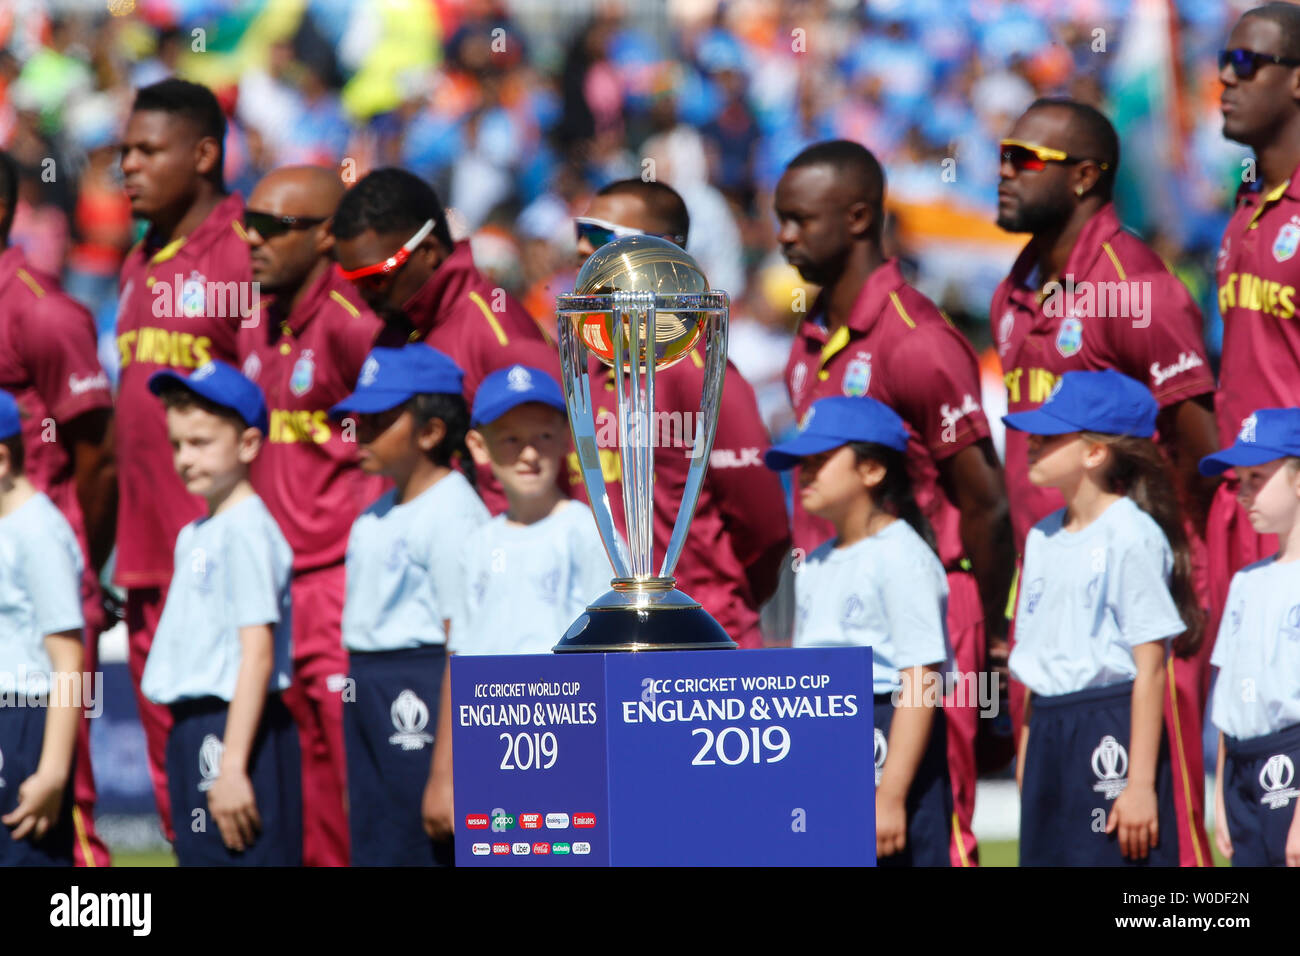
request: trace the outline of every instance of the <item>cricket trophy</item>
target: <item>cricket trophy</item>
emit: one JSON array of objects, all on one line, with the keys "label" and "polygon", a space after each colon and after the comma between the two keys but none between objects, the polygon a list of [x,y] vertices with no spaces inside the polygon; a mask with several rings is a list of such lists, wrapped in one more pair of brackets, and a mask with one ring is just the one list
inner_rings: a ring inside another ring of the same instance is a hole
[{"label": "cricket trophy", "polygon": [[[715,437],[726,365],[729,300],[726,293],[709,289],[705,277],[691,256],[672,242],[643,234],[614,239],[590,256],[578,274],[574,293],[557,297],[557,318],[564,391],[574,442],[590,504],[615,574],[609,591],[600,597],[569,627],[554,652],[584,652],[736,648],[736,644],[699,603],[677,589],[672,574],[684,547]],[[656,371],[676,364],[702,343],[704,347],[704,382],[685,488],[661,568],[653,574],[654,532],[655,379]],[[617,531],[601,466],[589,368],[588,351],[613,368],[617,406],[626,544]]]}]

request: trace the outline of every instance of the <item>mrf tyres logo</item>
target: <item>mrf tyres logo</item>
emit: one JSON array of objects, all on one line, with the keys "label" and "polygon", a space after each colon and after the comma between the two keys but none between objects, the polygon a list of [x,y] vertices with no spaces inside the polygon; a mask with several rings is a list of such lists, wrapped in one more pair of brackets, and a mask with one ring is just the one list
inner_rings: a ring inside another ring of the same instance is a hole
[{"label": "mrf tyres logo", "polygon": [[1276,754],[1271,756],[1264,762],[1259,775],[1259,783],[1264,793],[1261,802],[1271,810],[1287,807],[1292,799],[1300,797],[1300,789],[1291,786],[1294,780],[1294,763],[1288,754]]},{"label": "mrf tyres logo", "polygon": [[1128,756],[1124,747],[1113,736],[1105,735],[1091,754],[1091,766],[1098,781],[1093,787],[1094,791],[1101,793],[1106,800],[1114,800],[1127,784],[1127,775]]}]

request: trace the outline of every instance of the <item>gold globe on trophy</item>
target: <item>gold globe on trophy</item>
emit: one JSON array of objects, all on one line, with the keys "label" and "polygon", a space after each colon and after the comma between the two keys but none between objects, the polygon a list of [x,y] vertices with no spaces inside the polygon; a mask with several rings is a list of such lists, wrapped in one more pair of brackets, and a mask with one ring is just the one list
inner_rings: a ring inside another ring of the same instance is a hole
[{"label": "gold globe on trophy", "polygon": [[[590,256],[579,273],[574,294],[557,297],[557,310],[564,389],[574,441],[592,510],[615,573],[611,590],[597,599],[567,631],[555,651],[591,651],[735,648],[736,644],[700,604],[676,589],[672,573],[686,540],[714,440],[726,363],[728,296],[712,289],[693,258],[675,244],[655,236],[635,235],[613,240]],[[653,517],[655,373],[679,362],[702,342],[704,346],[704,383],[686,486],[662,566],[653,574]],[[601,467],[587,356],[588,351],[613,368],[617,401],[626,543],[617,533]]]}]

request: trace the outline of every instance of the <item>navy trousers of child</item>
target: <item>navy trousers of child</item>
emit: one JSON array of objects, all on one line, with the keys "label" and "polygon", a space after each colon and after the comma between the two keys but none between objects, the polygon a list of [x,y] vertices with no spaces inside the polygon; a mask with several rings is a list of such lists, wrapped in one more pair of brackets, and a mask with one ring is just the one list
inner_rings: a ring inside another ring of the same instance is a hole
[{"label": "navy trousers of child", "polygon": [[1117,832],[1107,835],[1104,830],[1115,800],[1128,784],[1132,681],[1055,696],[1034,695],[1021,798],[1020,866],[1178,866],[1178,838],[1169,750],[1162,732],[1155,777],[1158,830],[1158,841],[1145,860],[1130,860],[1122,855]]},{"label": "navy trousers of child", "polygon": [[[0,817],[9,814],[19,805],[19,788],[36,769],[39,764],[44,738],[46,706],[0,707]],[[72,785],[75,775],[74,759],[57,822],[39,841],[30,834],[18,842],[12,839],[12,828],[0,824],[0,866],[72,866],[74,833],[72,814],[74,804]]]},{"label": "navy trousers of child", "polygon": [[414,648],[349,654],[350,675],[355,685],[355,700],[344,705],[344,731],[347,771],[351,860],[353,866],[424,866],[453,865],[452,841],[433,842],[423,830],[421,807],[430,772],[446,655],[443,645],[426,645]]},{"label": "navy trousers of child", "polygon": [[1300,761],[1300,723],[1267,735],[1241,740],[1225,736],[1224,802],[1233,853],[1232,866],[1285,866],[1285,845],[1300,796],[1300,782],[1296,778],[1295,770]]},{"label": "navy trousers of child", "polygon": [[229,703],[215,696],[171,704],[174,723],[166,745],[168,783],[175,833],[174,848],[181,866],[300,866],[302,862],[302,819],[301,764],[298,729],[278,693],[267,696],[262,718],[254,740],[247,769],[262,827],[250,846],[240,853],[227,849],[208,805],[208,792],[219,774]]},{"label": "navy trousers of child", "polygon": [[[907,821],[907,843],[903,851],[877,860],[878,867],[947,867],[951,865],[950,846],[953,802],[947,763],[946,724],[942,708],[936,708],[930,738],[914,777],[905,802]],[[888,758],[888,736],[895,710],[891,695],[882,694],[874,696],[873,713],[876,733],[875,752],[877,779]]]}]

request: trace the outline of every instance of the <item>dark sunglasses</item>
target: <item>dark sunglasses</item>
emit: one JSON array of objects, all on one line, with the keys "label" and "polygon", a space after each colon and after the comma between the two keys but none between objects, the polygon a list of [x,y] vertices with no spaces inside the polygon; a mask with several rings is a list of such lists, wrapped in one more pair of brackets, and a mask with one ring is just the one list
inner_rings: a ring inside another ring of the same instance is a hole
[{"label": "dark sunglasses", "polygon": [[[646,234],[641,230],[623,226],[590,217],[576,217],[574,221],[577,242],[585,238],[594,249],[598,249],[617,238]],[[664,235],[662,237],[680,246],[685,246],[685,237]]]},{"label": "dark sunglasses", "polygon": [[1002,162],[1008,163],[1018,172],[1032,172],[1043,171],[1048,163],[1060,163],[1067,164],[1085,162],[1095,162],[1103,171],[1109,168],[1110,164],[1085,157],[1073,157],[1063,151],[1021,141],[1005,140],[1000,143],[1000,154]]},{"label": "dark sunglasses", "polygon": [[263,239],[270,239],[282,235],[288,231],[306,229],[325,221],[325,217],[278,216],[264,212],[245,210],[242,223],[246,232],[256,231]]},{"label": "dark sunglasses", "polygon": [[1230,64],[1236,77],[1243,80],[1250,79],[1263,65],[1276,64],[1293,67],[1300,66],[1300,59],[1288,58],[1238,48],[1229,50],[1221,50],[1218,55],[1218,64],[1221,71]]}]

